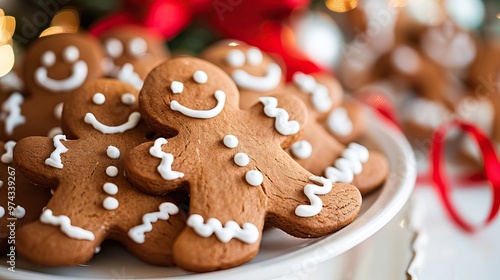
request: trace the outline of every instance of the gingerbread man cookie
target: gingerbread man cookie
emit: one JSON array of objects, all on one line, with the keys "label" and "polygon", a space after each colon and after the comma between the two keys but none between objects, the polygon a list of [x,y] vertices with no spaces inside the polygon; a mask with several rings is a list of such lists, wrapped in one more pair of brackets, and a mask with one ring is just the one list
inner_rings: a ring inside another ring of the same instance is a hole
[{"label": "gingerbread man cookie", "polygon": [[0,253],[6,252],[10,254],[15,251],[11,246],[15,248],[16,236],[16,230],[19,230],[22,226],[38,219],[43,209],[51,197],[51,193],[50,189],[37,187],[33,184],[14,168],[12,163],[13,157],[13,149],[16,143],[12,141],[5,142],[0,141],[0,164],[1,168],[0,179]]},{"label": "gingerbread man cookie", "polygon": [[16,92],[2,99],[0,118],[0,139],[5,141],[10,140],[17,141],[28,136],[52,136],[61,132],[60,121],[63,103],[70,95],[72,91],[77,89],[85,83],[93,80],[103,75],[101,64],[103,57],[99,43],[91,37],[83,33],[75,34],[66,33],[47,36],[36,40],[29,48],[26,53],[25,63],[23,67],[26,86],[29,96],[24,96]]},{"label": "gingerbread man cookie", "polygon": [[229,74],[238,87],[240,94],[240,108],[245,109],[249,108],[255,104],[259,97],[269,95],[284,87],[284,76],[280,66],[267,54],[257,48],[238,41],[224,41],[207,48],[201,55],[202,58],[215,64]]},{"label": "gingerbread man cookie", "polygon": [[299,130],[306,120],[306,107],[294,96],[262,97],[256,105],[245,111],[239,110],[239,94],[236,86],[225,72],[212,64],[196,58],[176,58],[163,63],[150,73],[140,94],[140,105],[144,120],[158,133],[175,137],[167,139],[159,138],[153,142],[143,144],[131,150],[126,160],[126,172],[128,180],[144,191],[155,194],[161,194],[180,189],[188,189],[190,193],[190,209],[186,227],[174,243],[174,260],[177,265],[190,271],[209,271],[233,267],[249,261],[257,254],[265,221],[297,237],[316,237],[331,233],[349,224],[357,215],[361,202],[359,191],[353,186],[345,183],[333,183],[328,179],[312,175],[292,159],[284,150],[300,136]]},{"label": "gingerbread man cookie", "polygon": [[131,148],[147,140],[148,129],[141,120],[141,115],[138,111],[137,90],[131,86],[116,80],[97,80],[86,84],[72,95],[65,105],[63,116],[63,127],[67,135],[57,135],[52,138],[46,137],[29,137],[19,141],[14,150],[15,156],[14,161],[19,170],[35,183],[55,189],[55,193],[37,222],[25,226],[17,232],[18,240],[17,249],[22,256],[31,261],[43,265],[56,266],[81,264],[91,259],[97,247],[107,238],[115,239],[121,242],[133,253],[146,262],[161,265],[172,265],[171,251],[172,243],[175,237],[185,225],[185,219],[170,196],[159,197],[148,195],[140,192],[130,185],[124,176],[124,158]]},{"label": "gingerbread man cookie", "polygon": [[308,120],[304,127],[304,136],[290,147],[289,152],[302,166],[314,174],[324,175],[333,182],[351,183],[357,187],[362,194],[367,194],[382,185],[387,176],[389,171],[387,159],[378,152],[370,151],[365,147],[356,143],[349,143],[347,148],[336,139],[338,134],[348,136],[353,132],[353,122],[345,116],[339,116],[339,110],[343,109],[345,114],[347,114],[343,107],[338,107],[342,93],[335,81],[327,74],[306,75],[300,72],[293,75],[294,84],[287,87],[286,94],[292,94],[300,98],[307,105],[309,116]]},{"label": "gingerbread man cookie", "polygon": [[143,82],[148,73],[160,62],[166,59],[170,56],[162,37],[145,28],[137,26],[119,26],[105,32],[99,37],[103,44],[107,56],[105,62],[105,69],[108,76],[120,79],[124,82],[131,84],[139,90],[142,88]]}]

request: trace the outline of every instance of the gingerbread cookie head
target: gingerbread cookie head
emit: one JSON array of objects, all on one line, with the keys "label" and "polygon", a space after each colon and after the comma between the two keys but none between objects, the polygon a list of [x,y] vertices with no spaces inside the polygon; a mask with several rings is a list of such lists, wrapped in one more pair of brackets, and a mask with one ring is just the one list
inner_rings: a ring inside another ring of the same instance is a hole
[{"label": "gingerbread cookie head", "polygon": [[[230,78],[220,69],[208,62],[193,58],[183,58],[181,59],[174,59],[169,63],[164,63],[155,68],[146,79],[146,84],[139,95],[141,111],[148,112],[143,117],[147,119],[147,123],[154,127],[157,131],[164,135],[174,135],[178,132],[171,127],[183,128],[183,124],[196,118],[201,120],[222,117],[225,113],[224,108],[229,107],[233,109],[238,108],[239,96],[237,88]],[[170,111],[177,111],[179,114],[171,114]]]},{"label": "gingerbread cookie head", "polygon": [[143,133],[145,138],[147,133],[145,127],[140,125],[141,119],[138,103],[138,91],[132,86],[114,79],[97,79],[99,80],[87,83],[75,92],[75,96],[66,102],[64,107],[71,108],[67,110],[63,110],[63,120],[62,124],[63,130],[70,138],[81,137],[100,137],[115,134],[130,134]]},{"label": "gingerbread cookie head", "polygon": [[148,29],[137,26],[124,26],[111,29],[102,34],[100,38],[106,53],[106,59],[104,63],[104,67],[107,74],[112,77],[118,78],[123,81],[131,84],[140,89],[145,78],[151,69],[159,62],[169,58],[169,54],[164,41],[160,36]]},{"label": "gingerbread cookie head", "polygon": [[72,34],[66,33],[47,36],[40,38],[31,45],[26,53],[25,64],[23,68],[26,85],[28,92],[33,93],[59,94],[70,92],[80,87],[85,83],[93,80],[103,75],[101,64],[104,57],[100,46],[97,40],[83,33]]},{"label": "gingerbread cookie head", "polygon": [[313,175],[298,165],[283,149],[289,147],[300,135],[300,127],[307,122],[307,108],[296,96],[261,97],[256,105],[247,110],[238,109],[238,91],[229,76],[214,65],[196,58],[177,58],[168,61],[153,70],[148,77],[140,94],[140,108],[148,125],[160,134],[174,136],[168,139],[162,138],[135,147],[128,155],[125,162],[125,169],[128,180],[145,192],[163,194],[179,189],[190,189],[190,210],[187,225],[174,243],[174,261],[180,267],[194,271],[208,271],[229,268],[249,261],[257,254],[265,221],[298,237],[320,236],[337,230],[353,220],[359,209],[360,197],[359,192],[354,186],[347,184],[333,184],[327,179]]},{"label": "gingerbread cookie head", "polygon": [[206,49],[201,55],[201,57],[213,63],[221,68],[231,77],[238,87],[241,93],[240,102],[240,107],[243,109],[249,108],[258,101],[258,97],[268,95],[284,86],[284,76],[280,66],[268,55],[257,48],[241,42],[234,42],[224,41]]}]

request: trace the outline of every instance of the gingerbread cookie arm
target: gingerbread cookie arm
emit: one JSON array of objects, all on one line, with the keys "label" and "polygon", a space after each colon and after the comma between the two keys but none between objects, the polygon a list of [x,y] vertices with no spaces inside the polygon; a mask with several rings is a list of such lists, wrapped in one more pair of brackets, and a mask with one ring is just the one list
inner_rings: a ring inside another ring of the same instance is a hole
[{"label": "gingerbread cookie arm", "polygon": [[181,142],[174,138],[172,142],[164,138],[158,138],[155,141],[144,143],[132,149],[125,159],[125,172],[128,179],[133,185],[145,192],[153,194],[164,194],[178,189],[187,186],[184,172],[178,170],[183,168],[179,167],[178,162],[184,162],[183,154],[188,154],[184,152],[185,147],[176,145]]},{"label": "gingerbread cookie arm", "polygon": [[[297,167],[289,168],[284,166],[283,168],[278,168],[274,170],[270,170],[266,174],[270,181],[278,183],[280,187],[268,188],[265,191],[269,199],[269,220],[272,225],[282,229],[292,235],[299,237],[315,237],[324,235],[328,233],[336,231],[353,221],[360,209],[361,203],[361,197],[360,193],[356,187],[352,185],[344,183],[335,183],[323,177],[313,175],[306,171]],[[280,159],[286,165],[292,166],[298,164],[290,160],[287,160],[286,154],[283,154]],[[325,223],[326,219],[330,222]]]},{"label": "gingerbread cookie arm", "polygon": [[58,177],[61,173],[61,169],[64,165],[64,153],[68,150],[65,145],[66,138],[62,135],[58,135],[53,138],[41,137],[28,137],[21,140],[15,145],[13,152],[14,155],[13,160],[15,166],[31,181],[38,185],[41,185],[47,187],[56,187],[58,182]]},{"label": "gingerbread cookie arm", "polygon": [[[285,149],[289,147],[302,136],[302,128],[308,120],[308,114],[307,109],[302,101],[297,97],[289,95],[278,95],[276,96],[265,96],[259,98],[259,102],[244,112],[248,114],[248,119],[254,119],[261,124],[256,125],[256,127],[264,127],[257,133],[262,134],[267,134],[276,141],[280,143],[281,147]],[[266,124],[262,125],[263,118],[250,117],[257,115],[265,117]]]}]

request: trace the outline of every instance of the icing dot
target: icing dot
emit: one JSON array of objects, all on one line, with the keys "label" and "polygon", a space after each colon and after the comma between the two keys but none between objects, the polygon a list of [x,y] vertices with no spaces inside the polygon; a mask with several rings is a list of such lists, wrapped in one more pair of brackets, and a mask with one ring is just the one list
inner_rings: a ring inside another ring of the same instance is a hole
[{"label": "icing dot", "polygon": [[173,81],[171,84],[171,90],[174,94],[178,94],[182,93],[182,92],[184,88],[184,87],[183,83],[177,81]]},{"label": "icing dot", "polygon": [[41,62],[45,67],[50,67],[54,65],[56,60],[56,57],[54,52],[50,51],[47,51],[42,55]]},{"label": "icing dot", "polygon": [[60,120],[62,117],[63,106],[63,102],[61,102],[57,104],[54,108],[54,115],[56,119]]},{"label": "icing dot", "polygon": [[119,204],[118,200],[116,198],[110,197],[106,197],[103,202],[103,207],[108,210],[114,210],[118,208]]},{"label": "icing dot", "polygon": [[259,186],[263,181],[263,177],[262,173],[256,170],[251,170],[247,172],[245,176],[246,182],[252,186]]},{"label": "icing dot", "polygon": [[99,245],[97,248],[96,246],[94,253],[97,254],[101,251],[101,247]]},{"label": "icing dot", "polygon": [[118,175],[118,171],[117,167],[113,166],[108,166],[106,169],[106,174],[110,177],[116,177]]},{"label": "icing dot", "polygon": [[243,167],[248,165],[249,163],[249,158],[247,154],[243,153],[237,153],[234,157],[234,162],[239,166]]},{"label": "icing dot", "polygon": [[142,38],[138,37],[134,37],[129,43],[129,50],[132,55],[137,57],[141,56],[147,52],[148,45],[146,41]]},{"label": "icing dot", "polygon": [[131,93],[125,93],[121,95],[121,102],[126,105],[132,105],[134,104],[136,100],[135,96]]},{"label": "icing dot", "polygon": [[238,68],[242,67],[245,63],[246,58],[245,57],[244,53],[242,51],[235,49],[229,52],[226,57],[226,61],[229,65],[233,67]]},{"label": "icing dot", "polygon": [[114,58],[120,57],[122,55],[123,51],[123,46],[121,42],[118,39],[114,38],[110,38],[112,39],[108,39],[105,44],[106,51],[108,55]]},{"label": "icing dot", "polygon": [[104,184],[103,187],[104,192],[111,195],[116,195],[118,193],[118,189],[117,185],[108,182]]},{"label": "icing dot", "polygon": [[22,206],[18,205],[14,210],[13,216],[19,219],[24,217],[26,213],[26,211]]},{"label": "icing dot", "polygon": [[94,104],[98,105],[102,105],[105,101],[106,98],[105,97],[102,93],[95,93],[93,96],[92,100]]},{"label": "icing dot", "polygon": [[193,78],[197,83],[202,84],[206,83],[208,81],[208,77],[206,73],[204,71],[198,70],[194,73]]},{"label": "icing dot", "polygon": [[226,135],[223,140],[224,145],[229,148],[234,148],[238,146],[238,140],[236,136],[232,135]]},{"label": "icing dot", "polygon": [[5,210],[1,205],[0,207],[0,218],[2,218],[5,214]]},{"label": "icing dot", "polygon": [[61,127],[55,127],[51,129],[50,129],[47,135],[48,137],[52,138],[56,136],[57,135],[63,134]]},{"label": "icing dot", "polygon": [[3,185],[3,181],[0,180],[0,187],[4,186]]},{"label": "icing dot", "polygon": [[254,47],[252,48],[251,48],[247,51],[247,55],[248,63],[251,65],[258,65],[262,64],[263,60],[263,56],[262,52],[258,49]]},{"label": "icing dot", "polygon": [[119,158],[120,154],[120,152],[118,148],[114,146],[108,146],[106,152],[108,157],[115,159]]},{"label": "icing dot", "polygon": [[305,140],[301,140],[294,143],[291,147],[291,151],[294,156],[299,159],[306,159],[310,157],[312,153],[312,146],[309,142]]},{"label": "icing dot", "polygon": [[66,61],[71,63],[77,61],[80,55],[80,53],[77,47],[73,46],[69,46],[64,50],[63,57]]}]

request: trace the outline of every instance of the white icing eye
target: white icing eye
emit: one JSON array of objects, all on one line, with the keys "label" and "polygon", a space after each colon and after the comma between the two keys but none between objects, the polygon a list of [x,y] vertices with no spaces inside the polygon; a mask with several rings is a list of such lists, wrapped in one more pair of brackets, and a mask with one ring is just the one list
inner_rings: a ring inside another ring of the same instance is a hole
[{"label": "white icing eye", "polygon": [[193,78],[197,83],[202,84],[206,83],[208,81],[208,77],[206,73],[204,71],[198,70],[194,73]]},{"label": "white icing eye", "polygon": [[50,67],[54,65],[56,61],[56,57],[54,52],[50,51],[46,51],[42,56],[41,61],[42,65],[43,65],[46,67]]},{"label": "white icing eye", "polygon": [[177,81],[173,81],[170,86],[172,91],[174,94],[178,94],[182,93],[184,87],[183,83]]},{"label": "white icing eye", "polygon": [[133,94],[129,93],[124,93],[126,94],[121,95],[121,102],[126,105],[133,105],[135,103],[136,99],[136,98]]},{"label": "white icing eye", "polygon": [[95,93],[92,99],[93,103],[97,105],[101,105],[104,104],[105,100],[105,96],[101,93]]},{"label": "white icing eye", "polygon": [[226,57],[226,62],[231,66],[236,68],[240,68],[241,67],[245,64],[246,60],[244,53],[242,51],[235,49],[229,52]]},{"label": "white icing eye", "polygon": [[123,52],[123,47],[122,42],[115,38],[111,38],[107,40],[106,39],[105,48],[108,55],[114,58],[117,58],[121,56]]},{"label": "white icing eye", "polygon": [[129,43],[129,51],[133,56],[138,57],[139,57],[146,53],[147,51],[148,46],[146,41],[142,38],[138,37],[134,37]]},{"label": "white icing eye", "polygon": [[251,65],[258,65],[262,64],[263,60],[263,55],[261,51],[257,48],[253,47],[248,50],[246,56],[247,54],[248,63]]},{"label": "white icing eye", "polygon": [[80,55],[80,53],[77,47],[73,46],[69,46],[64,50],[63,57],[68,63],[72,63],[77,61]]}]

